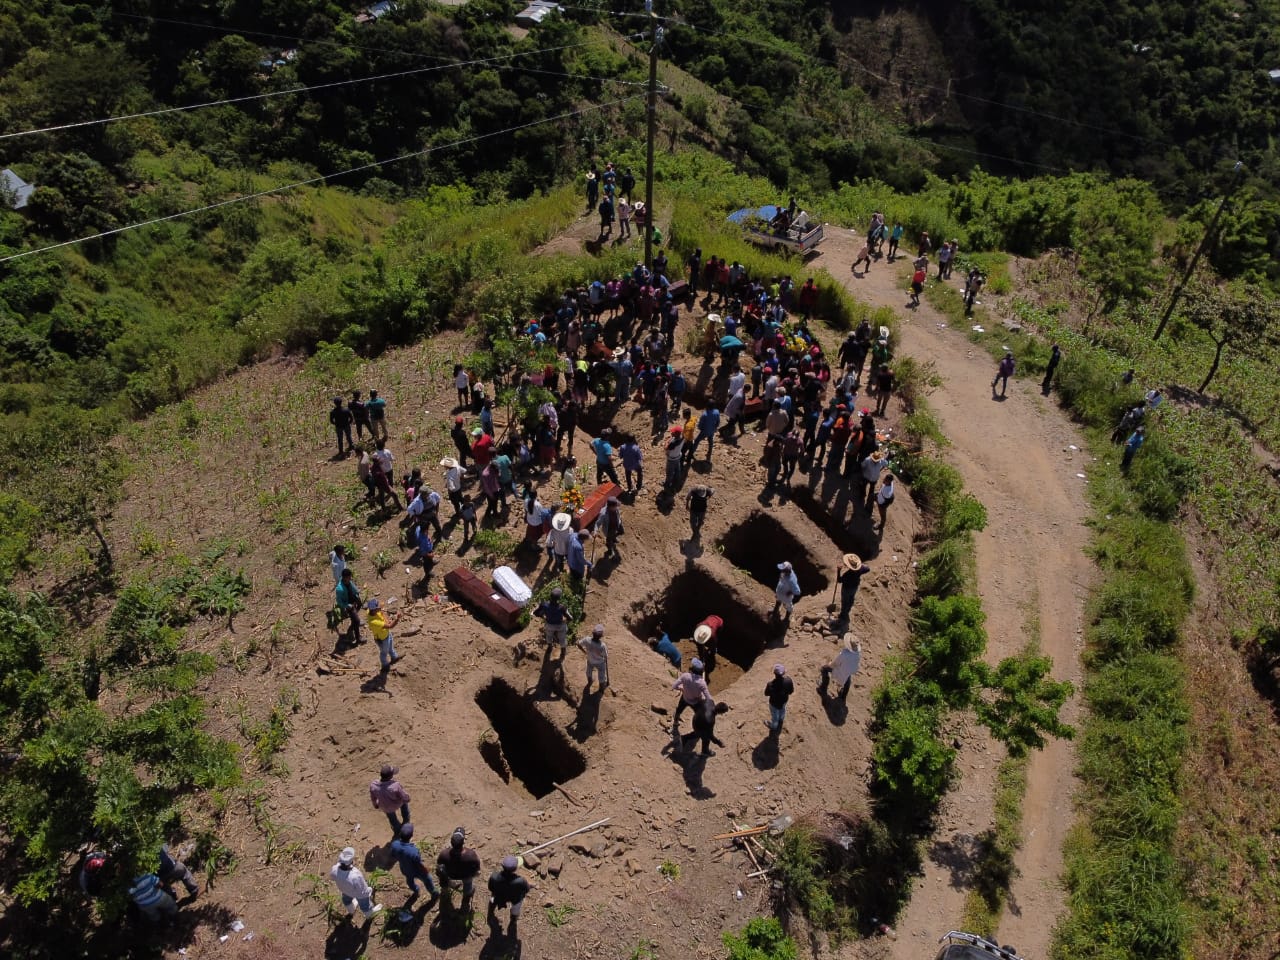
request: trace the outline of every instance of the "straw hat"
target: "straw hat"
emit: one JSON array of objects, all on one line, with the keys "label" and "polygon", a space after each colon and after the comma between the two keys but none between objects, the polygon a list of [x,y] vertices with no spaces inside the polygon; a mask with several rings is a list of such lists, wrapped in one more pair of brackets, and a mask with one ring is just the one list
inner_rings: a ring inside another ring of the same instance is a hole
[{"label": "straw hat", "polygon": [[861,568],[862,564],[862,560],[857,554],[851,553],[847,553],[842,556],[841,564],[846,570],[855,571]]},{"label": "straw hat", "polygon": [[712,634],[711,628],[705,624],[700,624],[694,631],[693,639],[696,644],[705,644],[710,641]]},{"label": "straw hat", "polygon": [[440,460],[439,465],[447,469],[453,469],[459,466],[458,461],[452,457],[445,457]]},{"label": "straw hat", "polygon": [[718,323],[722,322],[722,316],[716,313],[709,313],[706,318],[708,322],[714,323]]},{"label": "straw hat", "polygon": [[566,531],[570,528],[572,520],[571,516],[566,513],[558,513],[553,516],[551,523],[553,530],[560,532]]}]

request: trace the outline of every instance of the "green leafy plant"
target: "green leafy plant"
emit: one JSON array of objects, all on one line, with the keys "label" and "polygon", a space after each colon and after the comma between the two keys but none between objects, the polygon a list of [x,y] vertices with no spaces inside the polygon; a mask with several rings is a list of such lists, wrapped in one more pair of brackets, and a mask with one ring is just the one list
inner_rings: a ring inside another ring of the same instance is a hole
[{"label": "green leafy plant", "polygon": [[678,879],[681,873],[681,869],[678,863],[669,860],[665,860],[658,866],[658,872],[666,879],[670,881],[674,881]]},{"label": "green leafy plant", "polygon": [[554,930],[564,926],[577,911],[576,907],[570,904],[553,905],[546,908],[546,915],[549,924]]},{"label": "green leafy plant", "polygon": [[725,932],[721,936],[728,953],[728,960],[796,960],[797,950],[795,943],[785,932],[780,922],[771,916],[751,919],[740,933]]}]

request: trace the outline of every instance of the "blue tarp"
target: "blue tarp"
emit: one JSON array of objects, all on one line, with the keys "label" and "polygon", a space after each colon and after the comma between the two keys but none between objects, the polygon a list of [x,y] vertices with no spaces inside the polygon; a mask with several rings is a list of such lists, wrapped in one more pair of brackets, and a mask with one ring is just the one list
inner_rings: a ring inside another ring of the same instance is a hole
[{"label": "blue tarp", "polygon": [[751,218],[759,218],[767,222],[773,219],[778,213],[781,208],[774,205],[767,205],[757,208],[742,208],[729,215],[727,221],[741,224]]}]

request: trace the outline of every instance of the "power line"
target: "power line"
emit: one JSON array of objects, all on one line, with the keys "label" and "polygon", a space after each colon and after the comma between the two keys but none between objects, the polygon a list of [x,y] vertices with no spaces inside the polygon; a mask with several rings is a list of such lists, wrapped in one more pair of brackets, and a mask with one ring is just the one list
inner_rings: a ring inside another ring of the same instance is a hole
[{"label": "power line", "polygon": [[[0,140],[5,140],[163,115],[305,93],[309,92],[451,69],[457,67],[491,64],[504,60],[584,46],[599,41],[591,41],[467,61],[458,61],[367,77],[336,81],[186,105],[167,107],[130,114],[69,123],[22,131],[0,134]],[[498,69],[510,69],[635,86],[646,86],[642,82],[600,77],[584,76],[532,68],[504,67]]]},{"label": "power line", "polygon": [[372,162],[345,170],[318,176],[235,197],[187,210],[18,253],[0,257],[0,264],[120,234],[145,227],[210,211],[238,203],[260,199],[301,187],[325,182],[329,180],[430,154],[438,151],[468,144],[619,105],[643,97],[638,94],[606,103],[591,105],[550,117],[467,138]]}]

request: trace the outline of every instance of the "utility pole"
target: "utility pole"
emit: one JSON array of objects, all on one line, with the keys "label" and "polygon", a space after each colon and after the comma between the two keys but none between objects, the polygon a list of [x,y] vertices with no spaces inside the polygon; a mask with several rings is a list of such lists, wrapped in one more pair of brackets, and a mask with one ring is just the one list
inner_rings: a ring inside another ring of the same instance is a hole
[{"label": "utility pole", "polygon": [[1185,288],[1209,243],[1216,234],[1219,221],[1233,194],[1239,187],[1244,169],[1243,162],[1237,161],[1234,166],[1233,178],[1205,232],[1200,244],[1188,265],[1178,285],[1173,292],[1169,302],[1153,334],[1153,342],[1159,340]]},{"label": "utility pole", "polygon": [[650,19],[650,51],[647,102],[647,124],[645,205],[646,209],[644,244],[644,263],[647,270],[651,271],[653,262],[652,247],[655,213],[653,196],[654,178],[654,155],[656,130],[658,45],[660,33],[659,22],[653,10],[653,0],[646,0],[645,7]]}]

